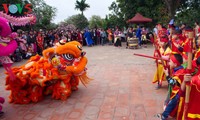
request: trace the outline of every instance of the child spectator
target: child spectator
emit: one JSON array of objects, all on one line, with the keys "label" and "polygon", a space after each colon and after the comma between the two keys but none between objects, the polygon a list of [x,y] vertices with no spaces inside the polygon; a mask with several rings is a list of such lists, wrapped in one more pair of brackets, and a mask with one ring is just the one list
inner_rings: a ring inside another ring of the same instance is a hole
[{"label": "child spectator", "polygon": [[32,55],[33,56],[34,51],[31,45],[29,45],[28,48],[28,50],[26,54],[25,59],[29,59]]}]

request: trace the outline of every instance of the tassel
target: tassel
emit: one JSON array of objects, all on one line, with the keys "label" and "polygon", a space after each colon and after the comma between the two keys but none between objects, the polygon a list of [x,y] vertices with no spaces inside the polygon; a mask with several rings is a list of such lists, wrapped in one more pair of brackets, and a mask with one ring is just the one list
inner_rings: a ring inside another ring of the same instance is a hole
[{"label": "tassel", "polygon": [[88,77],[85,72],[84,75],[83,73],[80,77],[79,75],[78,77],[82,84],[86,87],[87,84],[90,84],[88,83],[94,79]]},{"label": "tassel", "polygon": [[15,74],[12,72],[11,68],[11,64],[3,64],[3,66],[7,72],[9,76],[11,81],[14,81],[16,78]]}]

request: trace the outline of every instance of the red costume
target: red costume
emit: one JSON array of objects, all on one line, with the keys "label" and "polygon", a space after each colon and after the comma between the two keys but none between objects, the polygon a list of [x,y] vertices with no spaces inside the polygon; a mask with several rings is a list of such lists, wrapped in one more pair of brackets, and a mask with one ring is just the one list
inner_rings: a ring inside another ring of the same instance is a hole
[{"label": "red costume", "polygon": [[186,120],[199,120],[200,118],[200,101],[199,103],[200,97],[200,75],[197,75],[193,77],[191,81],[191,87],[190,96],[189,100],[190,100],[189,102],[187,114],[188,119]]}]

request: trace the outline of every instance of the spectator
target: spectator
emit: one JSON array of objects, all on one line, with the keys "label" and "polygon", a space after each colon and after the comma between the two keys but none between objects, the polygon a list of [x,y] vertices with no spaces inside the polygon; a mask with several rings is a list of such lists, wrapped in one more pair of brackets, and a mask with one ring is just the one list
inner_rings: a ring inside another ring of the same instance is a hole
[{"label": "spectator", "polygon": [[36,53],[37,52],[36,39],[36,35],[33,35],[35,34],[31,31],[30,31],[28,36],[27,39],[28,46],[31,45],[33,49],[33,52]]},{"label": "spectator", "polygon": [[44,38],[40,32],[39,32],[36,38],[37,44],[37,46],[38,50],[37,48],[38,52],[37,50],[38,54],[42,55],[42,52],[44,48]]},{"label": "spectator", "polygon": [[105,40],[107,36],[105,31],[103,30],[105,29],[102,29],[100,34],[101,36],[101,45],[103,46],[105,42]]},{"label": "spectator", "polygon": [[139,25],[137,25],[136,36],[138,39],[138,43],[141,48],[142,41],[141,43],[141,37],[142,33],[141,35],[141,30]]},{"label": "spectator", "polygon": [[84,36],[86,40],[87,46],[91,47],[93,43],[92,37],[90,31],[88,30],[87,29],[84,35]]},{"label": "spectator", "polygon": [[113,45],[112,44],[113,38],[112,40],[113,36],[112,31],[110,28],[107,30],[108,35],[109,45]]}]

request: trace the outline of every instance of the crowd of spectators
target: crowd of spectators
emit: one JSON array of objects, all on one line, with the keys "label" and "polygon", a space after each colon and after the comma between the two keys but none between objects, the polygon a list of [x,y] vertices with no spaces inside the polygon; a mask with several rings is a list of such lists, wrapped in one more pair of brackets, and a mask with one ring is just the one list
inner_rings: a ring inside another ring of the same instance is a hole
[{"label": "crowd of spectators", "polygon": [[[84,31],[76,30],[57,30],[59,29],[45,31],[41,29],[37,31],[31,30],[33,31],[25,31],[19,30],[17,31],[18,35],[16,39],[17,43],[18,43],[18,47],[14,53],[10,56],[13,61],[20,61],[23,59],[28,59],[32,56],[37,54],[42,55],[42,51],[47,48],[50,47],[54,46],[58,41],[64,39],[68,42],[69,41],[74,41],[74,40],[79,42],[84,46],[93,47],[91,46],[101,45],[103,46],[108,43],[108,45],[113,45],[116,47],[121,47],[121,41],[126,41],[126,38],[132,34],[136,33],[137,29],[127,28],[129,29],[122,29],[120,30],[119,28],[111,29],[110,28],[106,30],[100,28],[98,29],[85,29]],[[130,33],[130,29],[134,32]]]},{"label": "crowd of spectators", "polygon": [[[18,47],[15,52],[11,55],[11,59],[14,61],[20,61],[23,59],[28,59],[32,56],[37,54],[42,55],[42,51],[47,48],[50,47],[54,46],[58,41],[63,39],[67,41],[74,41],[74,40],[79,42],[84,46],[86,46],[103,45],[106,43],[107,37],[105,30],[101,29],[83,30],[85,31],[75,30],[50,30],[48,31],[42,30],[41,29],[37,31],[25,31],[19,30],[17,31],[18,35],[17,39],[16,37],[17,44],[18,42]],[[87,38],[86,33],[88,32],[90,37],[91,37],[92,42],[91,45],[88,44],[87,42]]]}]

